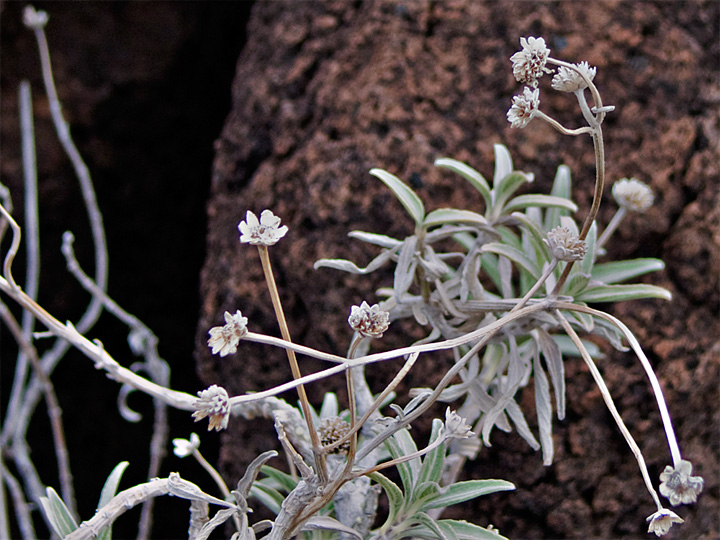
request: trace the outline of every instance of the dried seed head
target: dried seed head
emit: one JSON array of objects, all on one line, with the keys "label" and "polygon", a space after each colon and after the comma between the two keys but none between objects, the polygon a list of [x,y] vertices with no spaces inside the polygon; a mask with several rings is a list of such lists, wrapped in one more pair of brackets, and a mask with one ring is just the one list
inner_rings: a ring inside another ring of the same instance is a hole
[{"label": "dried seed head", "polygon": [[389,313],[380,309],[378,303],[370,307],[364,300],[360,306],[352,306],[348,322],[353,329],[365,337],[381,338],[384,332],[388,329],[389,323]]},{"label": "dried seed head", "polygon": [[691,476],[692,472],[692,464],[686,460],[681,460],[676,468],[668,465],[660,475],[661,484],[659,489],[661,494],[668,499],[673,506],[695,503],[698,495],[703,489],[704,485],[704,481],[702,477],[698,476]]},{"label": "dried seed head", "polygon": [[566,262],[581,260],[585,255],[587,250],[587,246],[585,242],[581,240],[566,227],[556,227],[547,233],[547,239],[543,240],[549,248],[553,257],[560,261],[568,261]]},{"label": "dried seed head", "polygon": [[[339,417],[338,416],[323,419],[318,427],[318,432],[322,445],[326,446],[334,443],[349,433],[350,429],[350,424]],[[349,449],[350,444],[348,440],[333,450],[332,453],[347,453]]]},{"label": "dried seed head", "polygon": [[650,187],[646,184],[634,178],[624,178],[614,183],[612,190],[613,197],[620,206],[636,212],[644,212],[654,203],[654,195]]},{"label": "dried seed head", "polygon": [[263,210],[259,221],[254,213],[248,210],[246,214],[246,219],[238,224],[238,228],[241,233],[240,240],[241,243],[248,243],[252,245],[261,245],[270,246],[275,244],[289,231],[287,226],[280,227],[281,219],[273,214],[270,210]]},{"label": "dried seed head", "polygon": [[507,114],[507,118],[513,128],[523,128],[529,123],[533,116],[539,105],[539,89],[532,90],[528,87],[525,87],[522,95],[517,95],[513,97],[513,103]]},{"label": "dried seed head", "polygon": [[197,394],[200,399],[196,400],[193,404],[196,410],[192,415],[196,422],[206,417],[209,417],[208,431],[214,429],[218,431],[227,427],[230,413],[229,397],[225,389],[216,385],[213,385]]},{"label": "dried seed head", "polygon": [[513,74],[518,82],[536,87],[537,85],[537,79],[545,73],[552,71],[545,67],[550,52],[543,38],[528,37],[520,39],[522,50],[513,54],[510,59],[513,65]]},{"label": "dried seed head", "polygon": [[[581,75],[573,69],[561,66],[553,78],[551,85],[555,90],[566,92],[574,92],[581,89],[587,88],[587,84]],[[582,71],[591,82],[596,74],[596,67],[591,68],[587,62],[584,61],[574,65],[578,70]]]}]

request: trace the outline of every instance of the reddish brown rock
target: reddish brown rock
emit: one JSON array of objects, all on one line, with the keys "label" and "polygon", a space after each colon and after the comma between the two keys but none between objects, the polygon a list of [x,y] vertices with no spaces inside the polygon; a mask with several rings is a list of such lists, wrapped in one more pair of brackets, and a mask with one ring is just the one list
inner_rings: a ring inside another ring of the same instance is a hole
[{"label": "reddish brown rock", "polygon": [[[414,2],[331,3],[256,3],[248,28],[248,43],[240,58],[234,89],[234,107],[218,142],[209,212],[208,255],[202,278],[203,305],[197,340],[197,359],[206,384],[222,381],[232,393],[266,388],[290,378],[288,365],[281,352],[244,344],[237,356],[221,360],[207,354],[206,329],[221,322],[223,310],[242,309],[254,330],[277,334],[256,252],[237,243],[236,225],[246,210],[272,209],[291,230],[271,252],[294,340],[342,355],[351,334],[345,323],[351,305],[373,298],[373,290],[392,279],[385,271],[364,280],[329,270],[313,271],[312,262],[323,257],[343,257],[366,263],[376,251],[346,238],[347,232],[357,229],[402,236],[411,233],[412,224],[392,195],[367,170],[381,166],[413,184],[429,208],[449,206],[478,210],[481,199],[459,180],[432,168],[435,158],[448,156],[466,161],[486,175],[493,174],[492,143],[507,144],[518,168],[536,172],[536,189],[547,192],[557,166],[566,162],[573,172],[575,197],[585,215],[591,198],[595,164],[589,139],[563,137],[536,121],[524,130],[511,130],[504,115],[518,90],[508,62],[521,36],[544,36],[556,57],[570,61],[586,60],[598,67],[596,82],[606,103],[617,106],[604,125],[608,180],[634,176],[652,185],[658,202],[645,214],[631,216],[610,247],[610,257],[660,256],[668,269],[647,279],[674,292],[673,302],[639,301],[612,308],[639,334],[664,386],[683,450],[707,483],[698,505],[679,510],[686,521],[670,538],[716,538],[718,511],[718,309],[718,95],[715,89],[719,6],[715,3],[594,2]],[[499,477],[515,481],[518,490],[449,510],[447,515],[493,524],[513,538],[644,538],[645,519],[653,510],[636,465],[582,362],[568,361],[568,417],[555,428],[556,462],[548,469],[517,435],[498,433],[493,446],[467,467],[468,478]],[[631,355],[611,352],[600,366],[631,431],[637,435],[655,478],[669,461],[657,411],[642,369]],[[222,464],[228,478],[238,478],[249,460],[274,442],[268,423],[259,437],[257,423],[232,422],[223,444]],[[567,125],[579,126],[579,114],[568,96],[544,91],[541,107]],[[449,359],[428,356],[403,388],[432,384]],[[385,346],[408,344],[418,333],[407,335],[404,329],[387,332]],[[373,368],[371,383],[379,390],[398,366]],[[325,389],[343,387],[339,379],[311,387],[316,401]],[[599,221],[606,224],[614,210],[608,194]],[[302,361],[304,373],[320,368],[316,362]]]}]

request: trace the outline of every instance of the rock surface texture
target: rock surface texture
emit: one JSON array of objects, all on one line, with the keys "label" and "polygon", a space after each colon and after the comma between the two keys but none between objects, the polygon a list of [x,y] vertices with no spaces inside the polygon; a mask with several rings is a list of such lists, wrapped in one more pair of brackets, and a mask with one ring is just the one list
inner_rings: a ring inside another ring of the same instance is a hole
[{"label": "rock surface texture", "polygon": [[[461,182],[431,165],[437,157],[455,157],[492,176],[492,143],[507,144],[518,168],[536,173],[535,188],[547,193],[557,166],[565,162],[572,170],[575,196],[583,217],[591,200],[594,175],[592,145],[587,137],[564,137],[537,121],[522,130],[511,130],[504,114],[521,87],[513,78],[509,59],[522,36],[544,36],[555,58],[597,66],[596,83],[606,103],[617,106],[604,123],[608,181],[634,176],[652,185],[657,202],[646,214],[632,216],[609,247],[610,258],[650,256],[664,259],[667,269],[647,279],[673,291],[673,302],[635,301],[610,308],[638,334],[662,381],[684,453],[707,483],[697,505],[678,510],[686,520],[669,538],[711,539],[720,536],[718,521],[720,329],[720,248],[718,94],[718,2],[369,2],[259,2],[253,7],[233,89],[233,108],[217,144],[208,214],[207,258],[202,275],[202,304],[195,356],[205,384],[222,383],[231,394],[264,389],[291,378],[282,352],[243,343],[235,356],[213,358],[205,344],[209,327],[221,324],[223,312],[241,309],[253,330],[278,335],[255,248],[238,245],[236,225],[248,210],[272,209],[291,230],[270,252],[294,341],[343,355],[352,333],[345,323],[351,305],[373,300],[376,288],[392,282],[388,273],[362,279],[311,267],[317,258],[340,257],[367,263],[376,251],[347,239],[347,232],[359,229],[401,237],[411,233],[411,223],[387,188],[367,173],[373,167],[383,168],[412,183],[428,207],[482,208],[480,197]],[[645,519],[653,510],[634,461],[581,360],[567,360],[568,416],[555,427],[556,459],[550,468],[515,434],[494,433],[494,441],[464,473],[467,478],[504,478],[517,484],[517,490],[449,510],[445,515],[493,525],[510,538],[645,538]],[[669,460],[658,413],[640,364],[630,355],[610,350],[600,365],[623,417],[641,444],[655,480]],[[232,421],[223,439],[220,462],[227,479],[236,481],[254,456],[277,444],[268,420]],[[573,98],[545,89],[540,107],[570,127],[581,121]],[[448,358],[426,356],[398,392],[402,396],[410,387],[432,385],[447,366]],[[416,328],[389,329],[381,347],[405,345],[421,335]],[[392,377],[398,365],[374,368],[370,380],[379,389]],[[606,225],[615,208],[608,191],[598,221]],[[325,389],[342,389],[342,379],[310,387],[316,401]],[[304,374],[320,368],[318,363],[302,360]]]}]

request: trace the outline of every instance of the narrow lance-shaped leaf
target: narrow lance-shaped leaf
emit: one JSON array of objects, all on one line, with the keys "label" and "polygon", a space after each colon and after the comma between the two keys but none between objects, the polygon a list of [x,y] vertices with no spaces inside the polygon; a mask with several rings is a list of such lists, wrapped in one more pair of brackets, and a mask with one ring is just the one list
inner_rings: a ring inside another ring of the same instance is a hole
[{"label": "narrow lance-shaped leaf", "polygon": [[[111,472],[106,481],[102,489],[100,499],[97,508],[98,511],[107,504],[115,495],[120,481],[125,470],[129,464],[126,460],[118,464]],[[98,540],[111,540],[112,536],[112,527],[108,526],[102,530],[98,536]]]},{"label": "narrow lance-shaped leaf", "polygon": [[442,208],[430,212],[425,218],[423,225],[426,229],[444,224],[467,223],[481,225],[486,225],[487,221],[485,217],[472,211],[448,208]]},{"label": "narrow lance-shaped leaf", "polygon": [[[552,189],[549,195],[570,200],[571,200],[571,176],[570,169],[564,165],[560,165],[557,170]],[[548,231],[560,225],[560,217],[569,215],[570,211],[557,207],[552,207],[547,209],[545,216],[544,229]]]},{"label": "narrow lance-shaped leaf", "polygon": [[378,472],[373,472],[368,476],[373,480],[379,484],[385,492],[388,498],[389,505],[388,512],[388,516],[385,524],[381,529],[394,523],[396,517],[402,510],[405,503],[409,498],[404,497],[402,490],[392,481]]},{"label": "narrow lance-shaped leaf", "polygon": [[551,336],[543,328],[539,328],[533,331],[546,363],[555,394],[557,414],[559,420],[565,419],[565,376],[564,365],[561,351],[553,336]]},{"label": "narrow lance-shaped leaf", "polygon": [[662,260],[653,258],[641,258],[629,260],[609,262],[595,265],[592,272],[592,278],[609,285],[625,281],[650,272],[659,271],[664,269],[665,265]]},{"label": "narrow lance-shaped leaf", "polygon": [[519,171],[514,171],[501,180],[495,187],[493,191],[494,197],[494,205],[491,215],[493,221],[498,219],[505,211],[505,205],[515,191],[522,185],[533,181],[533,176]]},{"label": "narrow lance-shaped leaf", "polygon": [[[445,456],[446,448],[445,444],[442,444],[427,454],[423,459],[418,479],[418,484],[426,482],[439,482],[443,471],[443,464]],[[442,420],[435,418],[432,424],[432,429],[429,443],[433,443],[437,438],[443,425]]]},{"label": "narrow lance-shaped leaf", "polygon": [[469,500],[496,492],[514,490],[515,486],[511,483],[504,480],[486,479],[472,480],[454,483],[446,488],[434,498],[423,505],[423,510],[435,508],[443,508]]},{"label": "narrow lance-shaped leaf", "polygon": [[402,241],[388,236],[379,234],[362,231],[351,231],[348,235],[349,237],[386,248],[391,249],[398,247],[402,242]]},{"label": "narrow lance-shaped leaf", "polygon": [[570,200],[561,197],[539,194],[528,194],[515,197],[505,205],[504,213],[508,213],[530,207],[560,208],[573,213],[578,210],[577,205]]},{"label": "narrow lance-shaped leaf", "polygon": [[637,284],[633,285],[605,285],[586,288],[575,300],[590,303],[615,302],[646,298],[657,298],[667,300],[671,300],[672,296],[670,292],[664,288],[648,284]]},{"label": "narrow lance-shaped leaf", "polygon": [[495,166],[493,181],[493,189],[497,188],[503,178],[507,177],[513,170],[513,166],[512,159],[508,150],[503,144],[494,144]]},{"label": "narrow lance-shaped leaf", "polygon": [[519,249],[500,243],[490,243],[483,246],[483,252],[489,252],[504,256],[521,266],[526,270],[536,279],[540,278],[540,270],[535,262]]},{"label": "narrow lance-shaped leaf", "polygon": [[425,214],[424,206],[421,200],[413,190],[398,178],[390,173],[381,169],[374,168],[369,173],[378,178],[390,188],[418,226],[422,224]]},{"label": "narrow lance-shaped leaf", "polygon": [[47,497],[40,497],[41,507],[55,533],[62,538],[76,530],[78,526],[67,507],[54,489],[49,486],[46,490]]},{"label": "narrow lance-shaped leaf", "polygon": [[540,363],[539,354],[535,353],[533,357],[534,379],[536,410],[538,421],[538,428],[543,457],[543,464],[546,466],[552,465],[554,450],[552,435],[552,409],[550,396],[548,379]]},{"label": "narrow lance-shaped leaf", "polygon": [[492,198],[490,186],[482,175],[476,170],[462,162],[449,158],[442,158],[435,161],[435,166],[448,169],[459,174],[464,178],[480,193],[484,200],[487,212],[492,206]]}]

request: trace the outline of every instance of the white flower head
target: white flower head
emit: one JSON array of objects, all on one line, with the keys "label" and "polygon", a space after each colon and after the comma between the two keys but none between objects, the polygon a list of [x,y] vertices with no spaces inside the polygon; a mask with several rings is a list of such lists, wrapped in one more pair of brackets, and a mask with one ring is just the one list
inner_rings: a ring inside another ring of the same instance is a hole
[{"label": "white flower head", "polygon": [[173,439],[174,450],[173,451],[176,456],[183,458],[191,455],[199,448],[200,440],[196,433],[191,433],[190,440],[179,438]]},{"label": "white flower head", "polygon": [[661,484],[659,489],[661,494],[668,499],[673,506],[695,503],[698,495],[703,489],[704,485],[704,481],[702,477],[698,476],[691,476],[692,472],[692,464],[686,460],[681,460],[676,468],[668,465],[660,475]]},{"label": "white flower head", "polygon": [[209,422],[208,431],[214,429],[218,431],[227,427],[230,413],[229,397],[225,389],[216,385],[213,385],[197,394],[200,399],[192,403],[196,410],[192,415],[196,422],[201,420],[206,417],[209,417]]},{"label": "white flower head", "polygon": [[348,322],[353,329],[365,337],[380,338],[387,329],[389,325],[389,313],[380,309],[378,303],[370,307],[364,300],[360,306],[352,306]]},{"label": "white flower head", "polygon": [[248,243],[252,245],[261,245],[270,246],[276,244],[288,231],[288,226],[280,226],[281,219],[273,214],[271,211],[266,209],[262,211],[259,221],[254,213],[248,210],[246,214],[246,220],[239,223],[238,228],[241,233],[240,240],[241,243]]},{"label": "white flower head", "polygon": [[672,511],[663,508],[648,517],[646,521],[650,522],[648,533],[655,533],[658,537],[665,535],[670,529],[674,523],[682,523],[685,521]]},{"label": "white flower head", "polygon": [[224,315],[226,323],[223,327],[214,327],[209,330],[210,337],[207,343],[212,349],[212,354],[218,354],[222,357],[236,352],[239,341],[248,333],[247,326],[248,319],[242,316],[241,311],[238,310],[234,315],[226,311]]},{"label": "white flower head", "polygon": [[586,243],[573,233],[566,227],[558,226],[547,233],[547,238],[543,240],[550,250],[553,257],[560,261],[567,261],[567,262],[580,260],[585,256],[587,249]]},{"label": "white flower head", "polygon": [[[588,86],[583,77],[576,71],[561,65],[554,76],[551,83],[552,88],[559,91],[568,92],[574,92],[578,90],[587,88]],[[591,68],[587,62],[585,61],[573,65],[584,74],[588,80],[593,81],[596,71],[595,67]]]},{"label": "white flower head", "polygon": [[513,65],[513,74],[518,82],[536,87],[538,83],[536,80],[546,72],[551,72],[546,66],[547,59],[551,50],[547,48],[544,38],[526,37],[520,39],[522,50],[513,54],[510,59]]},{"label": "white flower head", "polygon": [[452,411],[449,407],[446,409],[445,420],[441,432],[441,434],[448,438],[467,439],[475,434],[471,431],[471,426],[466,424],[466,420],[458,415],[455,411]]},{"label": "white flower head", "polygon": [[525,87],[522,95],[517,95],[513,97],[513,103],[507,114],[507,118],[513,128],[524,128],[530,122],[539,106],[539,89],[531,90],[529,87]]},{"label": "white flower head", "polygon": [[651,188],[646,184],[634,178],[624,178],[614,183],[612,190],[612,194],[616,201],[620,206],[636,212],[644,212],[654,203],[654,195]]},{"label": "white flower head", "polygon": [[23,23],[29,28],[35,30],[43,29],[48,21],[48,16],[47,12],[40,10],[36,10],[33,6],[29,5],[24,8],[23,15]]}]

